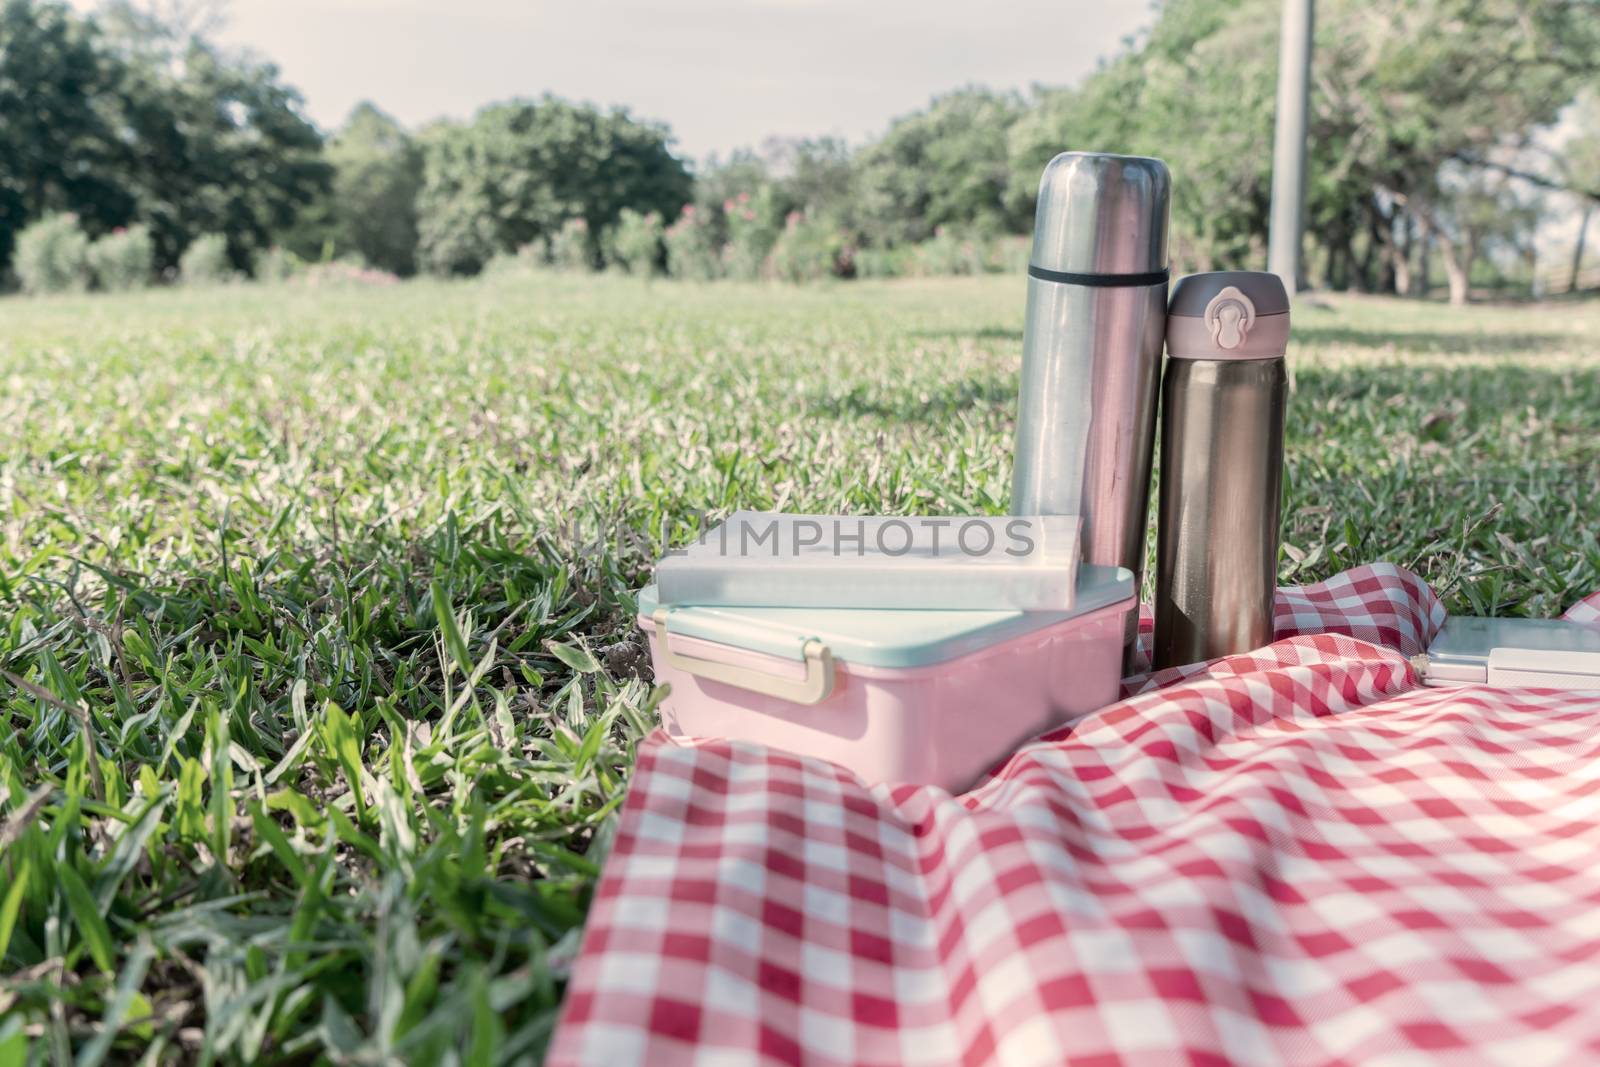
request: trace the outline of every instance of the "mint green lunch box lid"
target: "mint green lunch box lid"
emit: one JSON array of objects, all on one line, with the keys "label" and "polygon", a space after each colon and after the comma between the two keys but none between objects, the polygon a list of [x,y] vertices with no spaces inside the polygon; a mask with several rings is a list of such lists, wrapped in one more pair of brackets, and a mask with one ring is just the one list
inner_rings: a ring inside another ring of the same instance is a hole
[{"label": "mint green lunch box lid", "polygon": [[[899,609],[838,609],[665,605],[672,635],[695,638],[796,661],[804,661],[803,648],[812,639],[823,641],[837,658],[848,663],[891,668],[909,668],[943,662],[1034,631],[1130,601],[1134,595],[1133,573],[1123,568],[1083,564],[1080,568],[1074,607],[1068,612],[987,611]],[[653,583],[638,593],[638,615],[651,620],[661,606]]]}]

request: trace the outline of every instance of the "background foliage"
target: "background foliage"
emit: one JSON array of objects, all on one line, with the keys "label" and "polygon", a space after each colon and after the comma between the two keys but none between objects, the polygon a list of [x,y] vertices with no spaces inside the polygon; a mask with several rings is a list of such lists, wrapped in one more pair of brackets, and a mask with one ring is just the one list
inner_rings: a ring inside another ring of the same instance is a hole
[{"label": "background foliage", "polygon": [[[550,97],[491,105],[469,119],[409,132],[367,103],[326,139],[301,116],[299,96],[267,65],[223,53],[192,32],[115,4],[90,18],[50,0],[0,0],[0,264],[27,222],[71,211],[90,239],[139,223],[152,235],[156,271],[168,273],[198,234],[222,233],[234,268],[243,272],[274,247],[273,266],[344,259],[392,274],[475,274],[494,261],[583,269],[629,265],[641,218],[656,214],[663,226],[660,266],[675,278],[787,279],[994,269],[1015,260],[1003,238],[1028,232],[1039,171],[1059,150],[1086,149],[1160,155],[1174,170],[1173,255],[1181,271],[1262,265],[1265,255],[1278,32],[1278,0],[1163,0],[1152,25],[1081,83],[1018,94],[963,87],[896,121],[877,139],[855,148],[833,139],[781,140],[694,165],[677,157],[665,125]],[[1440,277],[1457,303],[1476,286],[1529,286],[1531,239],[1551,189],[1600,203],[1600,7],[1591,0],[1329,0],[1319,5],[1312,102],[1307,281],[1327,288],[1416,293]],[[1566,116],[1564,148],[1550,151],[1553,123]],[[1585,251],[1574,253],[1573,285]]]}]

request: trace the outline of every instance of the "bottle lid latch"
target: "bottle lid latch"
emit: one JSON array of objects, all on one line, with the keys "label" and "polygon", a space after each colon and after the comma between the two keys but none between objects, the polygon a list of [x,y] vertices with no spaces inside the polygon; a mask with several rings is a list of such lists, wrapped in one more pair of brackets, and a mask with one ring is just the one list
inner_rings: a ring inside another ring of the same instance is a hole
[{"label": "bottle lid latch", "polygon": [[1253,302],[1238,287],[1228,286],[1218,292],[1206,306],[1203,319],[1213,341],[1218,347],[1227,350],[1234,350],[1242,345],[1255,321],[1256,311]]}]

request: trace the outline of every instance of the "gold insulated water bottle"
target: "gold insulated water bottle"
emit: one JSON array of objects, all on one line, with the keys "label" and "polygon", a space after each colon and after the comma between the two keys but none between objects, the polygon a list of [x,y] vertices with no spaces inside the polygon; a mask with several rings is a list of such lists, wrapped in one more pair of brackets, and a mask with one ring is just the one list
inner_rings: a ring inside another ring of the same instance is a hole
[{"label": "gold insulated water bottle", "polygon": [[1167,362],[1163,381],[1153,664],[1158,669],[1253,650],[1271,642],[1279,540],[1286,387],[1285,355],[1290,322],[1288,294],[1278,276],[1262,272],[1218,272],[1185,276],[1173,286],[1167,317]]}]

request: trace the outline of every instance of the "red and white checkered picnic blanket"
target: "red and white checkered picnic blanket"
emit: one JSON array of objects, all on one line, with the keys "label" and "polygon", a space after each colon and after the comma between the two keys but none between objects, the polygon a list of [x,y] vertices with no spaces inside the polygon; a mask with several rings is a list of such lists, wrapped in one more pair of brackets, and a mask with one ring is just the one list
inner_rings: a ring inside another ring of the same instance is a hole
[{"label": "red and white checkered picnic blanket", "polygon": [[[612,1065],[1280,1064],[1505,1063],[1517,1067],[1600,1063],[1600,694],[1419,688],[1405,657],[1422,650],[1444,619],[1438,600],[1416,576],[1379,564],[1279,595],[1277,643],[1257,652],[1130,682],[1128,698],[1023,748],[981,785],[960,797],[929,787],[869,787],[836,766],[741,742],[646,742],[572,975],[550,1063]],[[1568,615],[1600,625],[1600,595]]]}]

